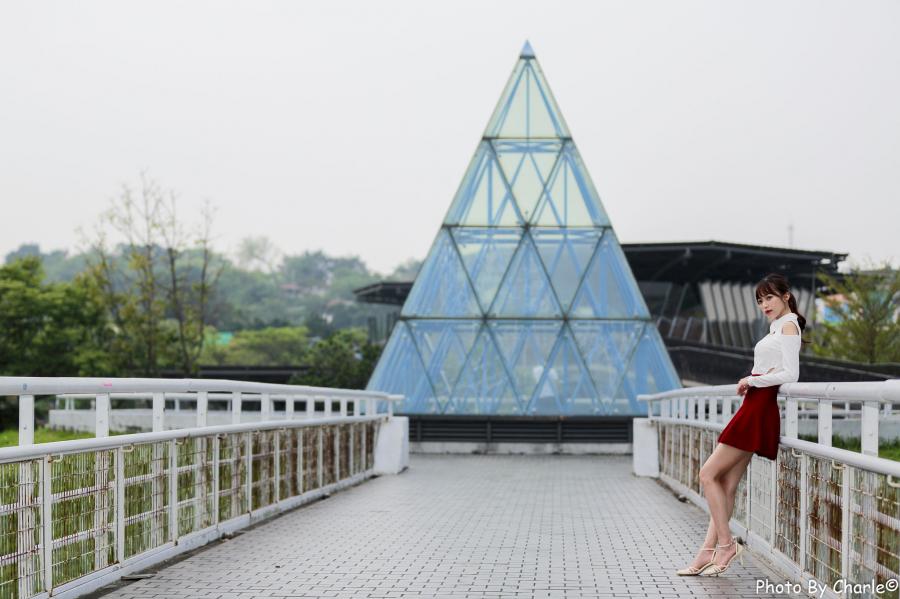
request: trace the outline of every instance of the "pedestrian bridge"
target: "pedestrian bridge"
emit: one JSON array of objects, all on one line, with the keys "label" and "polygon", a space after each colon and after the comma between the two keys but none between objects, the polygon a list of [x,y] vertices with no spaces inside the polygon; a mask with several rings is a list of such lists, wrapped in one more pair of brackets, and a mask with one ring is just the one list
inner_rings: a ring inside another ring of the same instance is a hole
[{"label": "pedestrian bridge", "polygon": [[[829,595],[896,597],[900,554],[900,463],[877,458],[879,418],[900,402],[899,382],[783,385],[785,433],[777,462],[755,457],[739,492],[732,527],[749,545],[748,560],[719,578],[674,576],[674,570],[688,562],[704,536],[707,520],[696,474],[738,401],[733,386],[692,388],[646,397],[649,418],[634,419],[634,456],[562,455],[408,455],[405,419],[392,415],[392,396],[377,393],[218,381],[194,381],[0,378],[0,394],[19,396],[21,446],[0,451],[0,598],[102,595],[113,597],[635,597],[727,596],[782,597],[815,584]],[[30,445],[35,395],[94,401],[97,439]],[[111,404],[127,398],[151,402],[154,432],[107,437]],[[860,415],[863,453],[830,448],[830,436],[835,402]],[[196,427],[165,431],[165,399],[173,393],[195,406]],[[207,422],[209,402],[226,402],[235,424],[210,426]],[[797,423],[807,416],[818,420],[819,444],[796,439]],[[242,405],[259,402],[260,422],[240,423]]]}]

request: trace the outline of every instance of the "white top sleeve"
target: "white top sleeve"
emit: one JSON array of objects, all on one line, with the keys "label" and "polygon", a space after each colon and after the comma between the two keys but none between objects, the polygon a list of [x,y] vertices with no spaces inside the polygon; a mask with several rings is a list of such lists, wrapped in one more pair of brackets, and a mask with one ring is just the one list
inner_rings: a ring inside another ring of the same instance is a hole
[{"label": "white top sleeve", "polygon": [[782,361],[783,369],[774,371],[770,373],[757,376],[752,376],[748,377],[748,385],[758,387],[764,387],[796,382],[799,380],[799,352],[801,344],[801,339],[800,335],[795,335],[781,334],[779,337],[782,353]]}]

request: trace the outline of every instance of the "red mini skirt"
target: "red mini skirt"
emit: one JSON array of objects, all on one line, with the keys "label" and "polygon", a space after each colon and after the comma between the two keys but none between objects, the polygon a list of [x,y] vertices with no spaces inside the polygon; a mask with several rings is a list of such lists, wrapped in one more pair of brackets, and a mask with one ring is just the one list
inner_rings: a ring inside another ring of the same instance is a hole
[{"label": "red mini skirt", "polygon": [[[719,435],[718,442],[740,449],[758,454],[771,460],[776,460],[779,442],[781,420],[777,400],[778,385],[764,387],[749,387],[743,399],[743,403]],[[750,376],[759,376],[757,373]]]}]

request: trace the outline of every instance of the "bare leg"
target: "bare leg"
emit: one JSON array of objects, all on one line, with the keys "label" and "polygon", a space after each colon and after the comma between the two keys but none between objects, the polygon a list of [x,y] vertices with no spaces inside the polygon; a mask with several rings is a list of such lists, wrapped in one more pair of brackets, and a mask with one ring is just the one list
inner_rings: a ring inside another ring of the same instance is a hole
[{"label": "bare leg", "polygon": [[[729,522],[733,511],[736,491],[741,479],[752,456],[751,452],[743,452],[747,454],[729,470],[725,474],[722,479],[724,489],[726,494],[728,510],[728,518]],[[713,559],[713,555],[711,551],[703,551],[702,548],[707,548],[714,547],[718,539],[713,519],[710,517],[707,533],[701,548],[690,565],[698,569]]]},{"label": "bare leg", "polygon": [[[751,457],[752,453],[719,443],[698,474],[708,503],[718,545],[725,545],[733,541],[729,525],[730,517],[733,510],[734,494],[726,492],[726,478],[730,487],[736,488],[744,469],[732,473],[731,477],[727,476],[735,467],[741,465],[745,468]],[[723,548],[716,552],[715,562],[721,564],[726,562],[736,551],[736,547],[732,546]]]}]

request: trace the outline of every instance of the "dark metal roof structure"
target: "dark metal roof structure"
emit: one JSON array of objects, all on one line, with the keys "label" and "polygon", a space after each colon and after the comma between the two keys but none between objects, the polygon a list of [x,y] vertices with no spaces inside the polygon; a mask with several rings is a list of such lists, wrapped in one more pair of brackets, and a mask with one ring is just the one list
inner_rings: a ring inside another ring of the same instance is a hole
[{"label": "dark metal roof structure", "polygon": [[[836,275],[839,263],[846,259],[846,253],[743,244],[710,240],[712,241],[634,243],[621,245],[635,278],[639,281],[665,281],[688,283],[705,280],[754,283],[770,272],[779,272],[787,276],[793,286],[809,289],[814,273],[821,272]],[[413,281],[383,281],[354,290],[357,300],[361,302],[402,306],[412,286]]]}]

